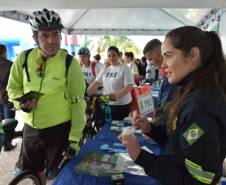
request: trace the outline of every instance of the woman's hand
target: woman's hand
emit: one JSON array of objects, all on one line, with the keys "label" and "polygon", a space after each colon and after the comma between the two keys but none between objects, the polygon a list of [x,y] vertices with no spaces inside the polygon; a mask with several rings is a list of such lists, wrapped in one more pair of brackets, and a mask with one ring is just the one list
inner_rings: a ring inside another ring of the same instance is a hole
[{"label": "woman's hand", "polygon": [[125,86],[121,89],[111,94],[108,94],[108,95],[112,101],[116,101],[117,100],[121,97],[125,96],[126,94],[130,93],[131,89],[131,87],[134,85],[129,84]]},{"label": "woman's hand", "polygon": [[87,95],[90,96],[95,93],[92,92],[94,91],[92,87],[90,86],[89,86],[86,91]]},{"label": "woman's hand", "polygon": [[122,145],[123,143],[127,148],[129,155],[133,161],[135,161],[139,155],[141,151],[141,147],[135,135],[134,134],[124,135],[122,135],[122,134],[118,136],[118,139],[122,141]]},{"label": "woman's hand", "polygon": [[90,96],[96,93],[97,89],[100,85],[100,83],[96,81],[93,81],[89,86],[86,91],[86,92],[88,95],[89,96]]},{"label": "woman's hand", "polygon": [[134,110],[132,118],[132,123],[134,127],[140,129],[145,135],[145,133],[149,133],[151,130],[151,125],[150,123],[145,116],[138,114],[136,110],[135,112]]},{"label": "woman's hand", "polygon": [[109,97],[111,101],[115,101],[119,98],[118,97],[117,93],[113,93],[115,94],[108,94]]}]

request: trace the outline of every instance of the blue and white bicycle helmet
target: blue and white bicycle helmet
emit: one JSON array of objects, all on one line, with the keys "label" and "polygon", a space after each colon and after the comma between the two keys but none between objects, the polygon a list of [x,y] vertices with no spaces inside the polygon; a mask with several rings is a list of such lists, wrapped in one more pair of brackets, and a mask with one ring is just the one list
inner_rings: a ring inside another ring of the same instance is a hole
[{"label": "blue and white bicycle helmet", "polygon": [[63,25],[60,16],[55,12],[51,10],[48,10],[44,8],[43,10],[34,11],[32,15],[29,19],[29,22],[31,26],[33,32],[34,31],[49,31],[59,29],[60,31],[63,27]]},{"label": "blue and white bicycle helmet", "polygon": [[78,52],[78,55],[86,55],[90,56],[90,50],[89,49],[85,47],[81,47]]}]

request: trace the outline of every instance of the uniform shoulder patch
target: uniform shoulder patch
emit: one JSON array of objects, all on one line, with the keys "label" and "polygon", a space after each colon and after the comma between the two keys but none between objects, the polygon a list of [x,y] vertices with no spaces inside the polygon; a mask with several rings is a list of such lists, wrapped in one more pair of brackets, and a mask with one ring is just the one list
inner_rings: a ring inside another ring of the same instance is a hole
[{"label": "uniform shoulder patch", "polygon": [[204,132],[194,121],[189,128],[183,133],[183,136],[190,146],[194,143],[199,140],[204,133]]}]

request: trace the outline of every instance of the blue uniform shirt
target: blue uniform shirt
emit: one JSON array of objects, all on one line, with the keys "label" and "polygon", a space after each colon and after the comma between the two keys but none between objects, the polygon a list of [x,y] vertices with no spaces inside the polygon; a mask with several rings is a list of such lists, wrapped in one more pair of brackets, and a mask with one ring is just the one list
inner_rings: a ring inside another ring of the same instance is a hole
[{"label": "blue uniform shirt", "polygon": [[174,96],[177,89],[177,86],[175,85],[169,84],[167,76],[166,79],[165,77],[161,85],[159,94],[157,107],[155,107],[156,109],[168,102],[172,100]]}]

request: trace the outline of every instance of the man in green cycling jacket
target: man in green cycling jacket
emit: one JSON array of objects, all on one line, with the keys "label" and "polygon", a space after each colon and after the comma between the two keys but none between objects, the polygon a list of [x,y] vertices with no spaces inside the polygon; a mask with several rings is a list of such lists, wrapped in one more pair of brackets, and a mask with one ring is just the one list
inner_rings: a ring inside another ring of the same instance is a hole
[{"label": "man in green cycling jacket", "polygon": [[[46,184],[44,169],[47,168],[51,170],[53,174],[57,175],[59,163],[62,159],[62,151],[66,148],[69,140],[70,151],[77,152],[79,148],[78,144],[85,122],[85,103],[84,99],[85,87],[85,81],[80,67],[77,61],[73,59],[67,72],[65,65],[67,53],[65,50],[60,48],[61,38],[61,31],[63,27],[60,16],[54,11],[44,9],[40,11],[34,11],[29,20],[33,33],[33,37],[37,45],[37,48],[32,49],[27,58],[27,66],[24,65],[25,57],[25,52],[21,53],[13,64],[10,75],[7,89],[10,100],[13,101],[15,108],[23,110],[23,117],[25,125],[23,135],[22,164],[22,170],[29,169],[38,173],[42,180],[42,185]],[[38,98],[30,98],[24,101],[18,102],[14,100],[31,91],[35,91],[43,94]]]}]

